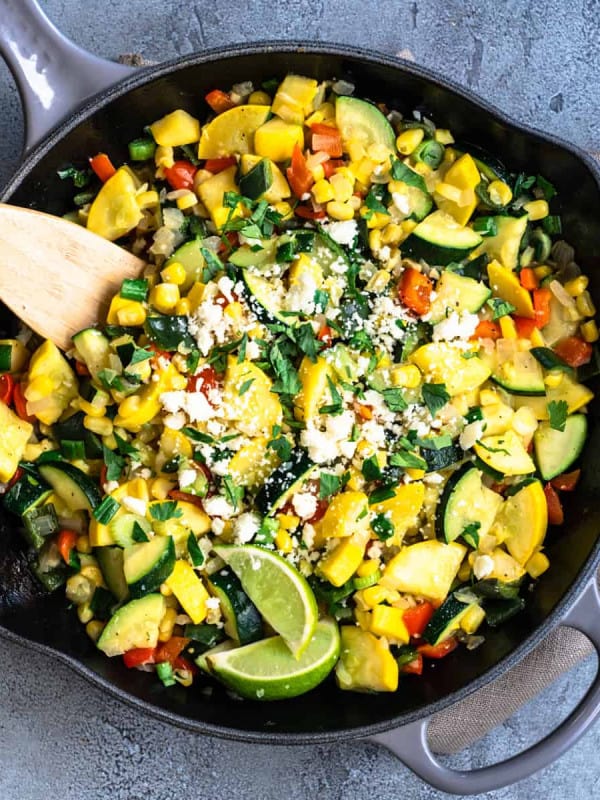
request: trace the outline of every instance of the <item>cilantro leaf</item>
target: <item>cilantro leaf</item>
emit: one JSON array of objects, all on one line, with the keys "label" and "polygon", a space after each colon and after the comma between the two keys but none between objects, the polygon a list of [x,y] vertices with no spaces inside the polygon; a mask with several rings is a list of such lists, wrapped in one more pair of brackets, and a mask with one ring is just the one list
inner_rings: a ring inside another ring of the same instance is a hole
[{"label": "cilantro leaf", "polygon": [[444,383],[425,383],[422,387],[422,395],[423,401],[428,408],[432,417],[434,417],[438,411],[446,405],[450,398],[449,394]]},{"label": "cilantro leaf", "polygon": [[426,194],[429,194],[423,177],[413,170],[407,165],[399,159],[393,159],[391,166],[391,175],[393,180],[401,181],[410,186],[416,187]]},{"label": "cilantro leaf", "polygon": [[196,537],[194,533],[190,532],[187,542],[187,549],[193,566],[196,567],[202,566],[204,562],[204,555],[199,545]]},{"label": "cilantro leaf", "polygon": [[516,309],[513,305],[506,301],[499,298],[491,298],[486,301],[486,303],[492,311],[492,317],[494,321],[502,317],[513,313]]},{"label": "cilantro leaf", "polygon": [[133,525],[132,534],[132,540],[139,543],[144,543],[150,541],[148,536],[140,524],[136,520]]},{"label": "cilantro leaf", "polygon": [[399,412],[405,410],[408,406],[408,405],[400,388],[386,388],[381,393],[383,396],[385,402],[389,409],[394,412]]},{"label": "cilantro leaf", "polygon": [[382,476],[381,470],[377,459],[376,455],[373,455],[363,461],[361,470],[364,478],[368,481],[373,481],[380,480]]},{"label": "cilantro leaf", "polygon": [[315,309],[317,313],[324,313],[328,306],[330,297],[327,291],[319,289],[315,290],[314,299]]},{"label": "cilantro leaf", "polygon": [[379,540],[386,541],[394,535],[395,531],[393,523],[385,514],[381,513],[382,514],[377,514],[370,524],[371,528],[377,536]]},{"label": "cilantro leaf", "polygon": [[311,324],[308,322],[297,327],[294,332],[294,337],[295,341],[302,352],[307,355],[312,362],[316,364],[318,352],[322,349],[322,345],[317,339]]},{"label": "cilantro leaf", "polygon": [[139,452],[136,448],[116,433],[113,433],[115,440],[117,444],[117,449],[121,455],[129,455],[136,460],[139,456]]},{"label": "cilantro leaf", "polygon": [[482,524],[478,521],[469,524],[464,528],[461,534],[462,538],[471,546],[474,548],[477,548],[479,544],[479,530]]},{"label": "cilantro leaf", "polygon": [[183,516],[183,511],[177,507],[177,501],[166,501],[162,502],[156,503],[150,505],[150,515],[158,521],[165,521],[174,518],[179,518]]},{"label": "cilantro leaf", "polygon": [[327,379],[332,401],[331,405],[326,405],[319,408],[319,413],[324,414],[337,415],[343,413],[343,399],[331,378],[327,375]]},{"label": "cilantro leaf", "polygon": [[213,251],[205,247],[200,247],[200,251],[205,261],[205,265],[202,270],[201,277],[202,282],[205,284],[212,280],[217,274],[223,270],[223,264]]},{"label": "cilantro leaf", "polygon": [[267,444],[267,448],[275,451],[282,462],[286,462],[291,458],[292,446],[289,440],[284,436],[278,436],[278,437],[270,440]]},{"label": "cilantro leaf", "polygon": [[138,363],[142,362],[151,358],[156,354],[145,347],[135,347],[133,354],[131,358],[128,366],[132,366]]},{"label": "cilantro leaf", "polygon": [[239,396],[241,396],[245,394],[249,389],[253,382],[254,382],[255,378],[250,378],[246,380],[241,384],[238,392]]},{"label": "cilantro leaf", "polygon": [[238,509],[239,505],[242,500],[244,495],[244,491],[243,487],[235,485],[233,478],[229,475],[224,475],[222,481],[223,487],[225,491],[226,498],[235,511]]},{"label": "cilantro leaf", "polygon": [[406,469],[409,468],[426,470],[428,465],[424,459],[412,452],[403,450],[391,454],[389,460],[390,465]]},{"label": "cilantro leaf", "polygon": [[273,386],[271,390],[279,394],[287,394],[294,395],[298,393],[302,387],[296,370],[291,361],[282,351],[281,344],[276,342],[271,345],[268,355],[270,363],[278,379]]},{"label": "cilantro leaf", "polygon": [[104,444],[102,445],[103,459],[106,466],[106,481],[115,481],[119,479],[125,466],[125,458],[116,452],[111,450]]},{"label": "cilantro leaf", "polygon": [[215,441],[213,437],[208,434],[204,433],[193,428],[188,426],[184,427],[181,431],[193,441],[208,444],[214,444]]},{"label": "cilantro leaf", "polygon": [[384,485],[373,492],[369,497],[368,501],[369,505],[377,504],[393,498],[396,496],[393,486],[389,485]]},{"label": "cilantro leaf", "polygon": [[385,193],[385,184],[374,184],[369,191],[364,201],[367,208],[374,212],[380,213],[389,216],[389,211],[382,201]]},{"label": "cilantro leaf", "polygon": [[536,186],[541,190],[546,201],[550,201],[557,193],[555,188],[552,183],[551,183],[539,174],[536,178]]},{"label": "cilantro leaf", "polygon": [[559,431],[564,431],[568,414],[568,404],[565,400],[553,401],[548,402],[547,407],[549,415],[550,427]]},{"label": "cilantro leaf", "polygon": [[248,337],[245,331],[239,343],[239,348],[237,364],[243,363],[246,357],[246,352]]},{"label": "cilantro leaf", "polygon": [[350,478],[350,474],[348,472],[344,473],[341,477],[331,473],[320,472],[319,481],[319,499],[322,500],[334,494],[346,484]]}]

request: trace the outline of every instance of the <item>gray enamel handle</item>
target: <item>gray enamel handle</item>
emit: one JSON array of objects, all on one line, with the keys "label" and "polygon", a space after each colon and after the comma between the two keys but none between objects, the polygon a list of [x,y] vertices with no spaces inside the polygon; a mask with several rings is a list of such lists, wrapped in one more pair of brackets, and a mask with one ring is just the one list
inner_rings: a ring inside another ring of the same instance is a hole
[{"label": "gray enamel handle", "polygon": [[[373,736],[369,739],[385,746],[413,771],[433,787],[446,792],[463,796],[491,791],[507,786],[530,776],[539,770],[546,767],[569,749],[590,727],[600,714],[600,670],[586,695],[569,717],[565,720],[548,736],[530,748],[503,762],[471,771],[452,769],[440,763],[430,749],[427,740],[428,719],[415,722],[397,729]],[[600,655],[600,594],[594,577],[561,623],[584,633],[592,642]]]},{"label": "gray enamel handle", "polygon": [[45,15],[36,0],[0,0],[0,53],[7,63],[16,81],[24,108],[26,128],[25,151],[29,151],[37,143],[55,126],[86,100],[132,74],[132,68],[96,56],[80,48],[60,33]]}]

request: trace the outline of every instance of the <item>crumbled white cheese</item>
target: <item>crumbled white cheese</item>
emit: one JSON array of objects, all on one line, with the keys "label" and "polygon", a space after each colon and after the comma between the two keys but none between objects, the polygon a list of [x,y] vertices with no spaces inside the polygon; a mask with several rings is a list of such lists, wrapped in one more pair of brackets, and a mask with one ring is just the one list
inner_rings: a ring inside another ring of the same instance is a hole
[{"label": "crumbled white cheese", "polygon": [[195,481],[198,474],[196,470],[192,468],[183,468],[179,470],[178,475],[179,486],[182,488],[192,485]]},{"label": "crumbled white cheese", "polygon": [[233,302],[234,298],[233,299],[232,291],[234,286],[234,282],[228,276],[224,275],[219,279],[217,283],[219,290],[228,301],[229,302]]},{"label": "crumbled white cheese", "polygon": [[457,339],[469,339],[474,333],[479,321],[478,315],[465,311],[459,313],[453,310],[445,319],[433,326],[433,330],[432,337],[433,341],[451,341]]},{"label": "crumbled white cheese", "polygon": [[191,421],[209,421],[215,414],[215,410],[213,406],[202,392],[190,392],[185,394],[184,406]]},{"label": "crumbled white cheese", "polygon": [[162,393],[159,397],[160,402],[167,413],[171,413],[173,414],[184,408],[186,395],[185,391],[181,390],[179,391],[170,391]]},{"label": "crumbled white cheese", "polygon": [[103,489],[106,494],[109,494],[119,488],[119,481],[106,481],[103,486]]},{"label": "crumbled white cheese", "polygon": [[204,511],[211,517],[220,517],[224,519],[229,519],[235,514],[235,510],[225,497],[218,495],[213,496],[205,499],[203,502]]},{"label": "crumbled white cheese", "polygon": [[314,299],[315,293],[318,287],[314,276],[309,271],[302,271],[299,275],[297,280],[291,285],[285,299],[285,307],[289,310],[298,311],[309,315],[314,313]]},{"label": "crumbled white cheese", "polygon": [[475,558],[473,565],[473,573],[477,580],[481,580],[486,578],[493,572],[494,566],[494,561],[489,555],[480,555]]},{"label": "crumbled white cheese", "polygon": [[121,499],[121,505],[128,511],[143,517],[146,515],[147,509],[147,501],[127,495]]},{"label": "crumbled white cheese", "polygon": [[250,339],[247,343],[246,348],[246,360],[256,360],[260,358],[261,354],[261,348],[254,340]]},{"label": "crumbled white cheese", "polygon": [[207,609],[215,609],[219,608],[220,602],[219,598],[215,597],[210,597],[205,600],[205,605]]},{"label": "crumbled white cheese", "polygon": [[225,521],[219,518],[214,518],[211,522],[212,531],[216,536],[220,536],[223,532],[225,527]]},{"label": "crumbled white cheese", "polygon": [[215,302],[212,297],[206,297],[189,319],[188,327],[191,334],[195,339],[203,356],[207,356],[214,344],[223,344],[232,328],[232,319],[224,314],[222,306]]},{"label": "crumbled white cheese", "polygon": [[408,196],[405,195],[398,192],[393,192],[391,196],[394,205],[399,212],[404,215],[408,215],[410,212],[410,202]]},{"label": "crumbled white cheese", "polygon": [[464,450],[470,449],[482,436],[485,426],[485,420],[477,420],[466,425],[460,435],[459,440],[460,447]]},{"label": "crumbled white cheese", "polygon": [[334,221],[324,224],[323,226],[331,238],[339,244],[347,246],[351,246],[358,235],[358,226],[356,221],[353,219],[344,221]]},{"label": "crumbled white cheese", "polygon": [[295,512],[303,521],[313,517],[317,509],[317,498],[312,494],[307,492],[295,494],[292,498],[292,504]]},{"label": "crumbled white cheese", "polygon": [[164,426],[173,430],[179,430],[185,426],[187,421],[184,412],[180,411],[176,413],[166,415],[163,419]]},{"label": "crumbled white cheese", "polygon": [[[306,523],[302,530],[302,538],[304,542],[309,550],[313,548],[314,540],[316,535],[316,531],[312,524]],[[317,553],[317,557],[321,557],[319,553]]]},{"label": "crumbled white cheese", "polygon": [[260,527],[261,521],[259,514],[251,512],[244,512],[235,519],[233,525],[233,535],[236,542],[240,544],[246,544],[252,540]]}]

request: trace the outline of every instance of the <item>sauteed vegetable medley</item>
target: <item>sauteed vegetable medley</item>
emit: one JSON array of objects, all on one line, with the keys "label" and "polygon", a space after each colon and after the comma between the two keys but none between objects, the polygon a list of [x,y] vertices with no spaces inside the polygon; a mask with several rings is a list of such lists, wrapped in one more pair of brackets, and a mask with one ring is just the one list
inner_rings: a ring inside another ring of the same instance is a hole
[{"label": "sauteed vegetable medley", "polygon": [[554,187],[540,175],[511,174],[489,153],[466,145],[416,111],[409,116],[354,96],[352,84],[290,75],[283,80],[211,91],[192,113],[176,108],[146,127],[130,145],[127,164],[104,152],[58,173],[77,187],[70,219],[142,256],[149,264],[138,280],[125,280],[102,325],[76,333],[68,354],[26,332],[0,343],[0,468],[4,508],[20,519],[36,574],[49,592],[63,586],[89,636],[107,656],[122,657],[127,667],[154,671],[166,687],[214,677],[241,696],[265,700],[291,697],[311,689],[333,672],[341,690],[389,692],[461,645],[474,649],[487,632],[524,608],[527,586],[551,566],[543,550],[547,527],[563,523],[561,497],[576,486],[592,393],[583,382],[594,370],[598,334],[588,284],[561,232]]}]

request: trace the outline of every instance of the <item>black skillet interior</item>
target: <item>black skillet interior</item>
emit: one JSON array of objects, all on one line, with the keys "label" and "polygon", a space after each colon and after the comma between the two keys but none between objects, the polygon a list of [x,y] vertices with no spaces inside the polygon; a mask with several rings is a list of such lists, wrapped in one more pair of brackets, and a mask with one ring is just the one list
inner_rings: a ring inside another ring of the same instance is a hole
[{"label": "black skillet interior", "polygon": [[[111,688],[124,699],[150,707],[160,715],[191,728],[246,739],[309,741],[315,733],[321,740],[401,724],[459,698],[508,666],[560,619],[561,613],[594,566],[600,528],[600,510],[595,498],[600,487],[598,405],[595,401],[590,408],[591,439],[584,458],[585,480],[567,502],[567,521],[560,533],[550,532],[547,540],[551,566],[532,592],[526,610],[498,631],[487,631],[485,643],[473,653],[462,649],[430,667],[421,679],[405,679],[396,695],[369,696],[339,693],[330,682],[298,700],[267,705],[236,701],[219,689],[165,690],[149,675],[124,669],[119,659],[106,660],[94,650],[74,615],[68,611],[60,592],[49,598],[39,594],[27,568],[13,520],[0,517],[0,624],[15,636],[55,649],[72,660],[84,674]],[[140,76],[126,94],[118,92],[91,115],[84,111],[64,133],[60,131],[17,173],[2,199],[59,214],[68,210],[72,190],[55,176],[57,168],[108,147],[115,161],[126,158],[126,143],[140,134],[143,126],[178,106],[204,118],[208,110],[202,99],[208,90],[251,78],[256,83],[291,71],[320,78],[343,77],[355,82],[358,95],[381,101],[404,112],[420,108],[438,124],[450,128],[458,139],[483,147],[501,158],[510,170],[543,175],[555,184],[561,196],[565,239],[576,244],[578,260],[591,277],[592,292],[600,299],[600,229],[600,191],[589,166],[576,154],[549,139],[519,129],[461,94],[432,80],[424,71],[400,68],[390,59],[369,57],[335,48],[310,48],[303,53],[292,47],[275,52],[259,48],[216,57],[192,57],[170,69],[159,68],[150,82]],[[0,316],[0,327],[7,330],[15,325],[5,309]]]}]

